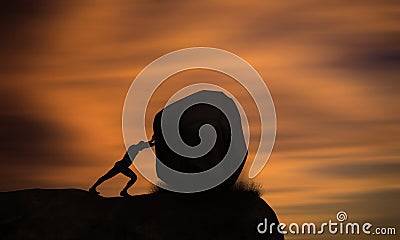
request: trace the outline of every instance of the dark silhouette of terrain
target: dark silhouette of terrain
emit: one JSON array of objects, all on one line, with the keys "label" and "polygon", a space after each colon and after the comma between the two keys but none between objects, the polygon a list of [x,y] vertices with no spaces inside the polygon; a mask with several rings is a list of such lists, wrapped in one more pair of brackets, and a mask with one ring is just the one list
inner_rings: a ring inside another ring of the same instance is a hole
[{"label": "dark silhouette of terrain", "polygon": [[134,196],[130,198],[117,197],[113,198],[106,198],[76,189],[34,189],[0,193],[0,239],[6,240],[11,239],[94,239],[98,240],[123,239],[252,239],[283,239],[283,236],[274,232],[273,236],[258,234],[256,225],[265,218],[272,222],[277,222],[277,218],[272,208],[254,193],[247,191],[227,191],[216,193],[181,194],[169,192],[163,192]]}]

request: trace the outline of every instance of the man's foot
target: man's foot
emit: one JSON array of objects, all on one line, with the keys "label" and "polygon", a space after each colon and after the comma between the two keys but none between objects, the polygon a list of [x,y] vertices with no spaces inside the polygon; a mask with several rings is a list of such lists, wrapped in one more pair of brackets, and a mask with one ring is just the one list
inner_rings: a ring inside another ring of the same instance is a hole
[{"label": "man's foot", "polygon": [[96,194],[97,195],[101,193],[99,192],[94,188],[90,188],[89,191],[89,193]]},{"label": "man's foot", "polygon": [[132,195],[131,195],[126,191],[121,191],[120,194],[120,196],[125,197],[132,197]]}]

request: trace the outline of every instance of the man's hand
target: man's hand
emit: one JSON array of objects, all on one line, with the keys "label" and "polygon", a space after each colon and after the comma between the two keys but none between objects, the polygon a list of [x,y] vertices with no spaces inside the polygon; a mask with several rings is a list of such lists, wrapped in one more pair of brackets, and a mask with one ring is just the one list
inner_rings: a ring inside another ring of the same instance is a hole
[{"label": "man's hand", "polygon": [[148,143],[150,146],[151,147],[155,145],[155,143],[154,134],[151,139]]},{"label": "man's hand", "polygon": [[153,147],[155,145],[155,141],[156,140],[152,139],[147,143],[151,146],[149,147]]}]

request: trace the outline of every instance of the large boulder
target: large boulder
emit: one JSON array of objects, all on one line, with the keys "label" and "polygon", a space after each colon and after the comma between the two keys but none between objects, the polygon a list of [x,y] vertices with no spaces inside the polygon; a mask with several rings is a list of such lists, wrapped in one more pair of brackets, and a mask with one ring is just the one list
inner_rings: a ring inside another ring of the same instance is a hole
[{"label": "large boulder", "polygon": [[[156,114],[153,124],[154,136],[156,141],[155,148],[157,159],[157,176],[166,183],[174,188],[183,183],[192,184],[185,179],[172,175],[168,168],[185,173],[197,173],[205,171],[215,167],[225,158],[224,165],[207,177],[202,181],[219,181],[223,176],[227,176],[224,181],[220,181],[219,187],[224,187],[231,186],[238,178],[243,168],[247,155],[247,148],[245,142],[239,111],[233,100],[221,92],[213,91],[200,91],[184,98],[171,104]],[[178,141],[181,139],[187,145],[191,147],[212,145],[212,148],[205,155],[193,157],[188,155],[196,155],[195,150],[186,147]],[[203,128],[203,134],[201,128],[207,125],[211,125],[214,129],[216,134],[216,138],[213,137],[213,132]],[[173,137],[165,139],[166,130],[170,132]],[[174,129],[179,129],[179,131],[174,132]]]}]

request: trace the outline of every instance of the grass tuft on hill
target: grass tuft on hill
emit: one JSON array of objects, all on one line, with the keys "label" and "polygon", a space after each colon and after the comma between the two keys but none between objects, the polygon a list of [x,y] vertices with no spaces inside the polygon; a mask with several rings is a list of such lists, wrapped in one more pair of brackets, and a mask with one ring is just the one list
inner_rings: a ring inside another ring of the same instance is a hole
[{"label": "grass tuft on hill", "polygon": [[[261,184],[253,181],[246,182],[242,181],[236,183],[231,187],[229,188],[225,191],[240,192],[246,192],[251,193],[259,197],[264,193],[263,189]],[[165,193],[169,193],[170,191],[163,188],[157,185],[152,185],[149,190],[150,193],[155,194]]]}]

